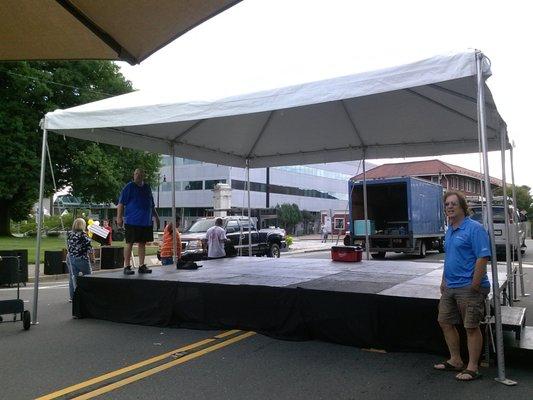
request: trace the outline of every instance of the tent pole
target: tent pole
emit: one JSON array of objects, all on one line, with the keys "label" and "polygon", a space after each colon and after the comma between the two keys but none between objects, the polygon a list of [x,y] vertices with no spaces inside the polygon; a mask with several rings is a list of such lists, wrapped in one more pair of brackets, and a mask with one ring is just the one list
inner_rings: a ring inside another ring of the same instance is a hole
[{"label": "tent pole", "polygon": [[252,239],[251,230],[252,226],[251,213],[250,192],[250,160],[246,158],[246,169],[247,191],[248,213],[249,222],[248,235],[248,247],[249,257],[253,257],[252,250]]},{"label": "tent pole", "polygon": [[480,134],[483,159],[485,192],[487,201],[487,219],[491,244],[491,259],[493,288],[493,301],[495,322],[496,350],[498,373],[498,377],[494,380],[507,385],[512,385],[517,383],[505,378],[505,366],[501,314],[500,293],[496,255],[494,228],[493,222],[492,197],[489,169],[487,136],[485,122],[485,98],[484,89],[485,81],[482,69],[482,63],[485,56],[480,52],[476,52],[476,59],[477,83],[477,95],[478,123]]},{"label": "tent pole", "polygon": [[[526,297],[530,295],[525,292],[523,274],[522,258],[521,247],[518,224],[521,222],[516,220],[515,229],[515,233],[516,243],[518,262],[519,263],[518,268],[520,284],[521,294],[522,297]],[[514,142],[510,149],[511,178],[512,184],[512,191],[513,203],[517,211],[519,211],[517,202],[516,197],[516,193],[514,175],[514,158],[513,160]],[[516,297],[516,290],[515,295]]]},{"label": "tent pole", "polygon": [[45,167],[47,143],[47,130],[43,129],[41,164],[40,177],[39,198],[37,228],[37,238],[35,258],[35,268],[33,298],[33,303],[32,324],[38,324],[37,318],[38,312],[38,297],[39,287],[40,265],[41,234],[43,222],[43,205],[44,189]]},{"label": "tent pole", "polygon": [[511,307],[513,304],[514,295],[513,274],[513,267],[511,263],[510,233],[509,205],[507,195],[506,170],[505,154],[506,150],[506,133],[503,127],[500,131],[501,145],[502,178],[503,190],[504,212],[504,217],[505,227],[504,231],[505,237],[506,264],[508,288],[509,304]]},{"label": "tent pole", "polygon": [[173,229],[172,233],[173,241],[173,260],[175,264],[177,261],[176,257],[177,255],[177,238],[175,233],[176,225],[176,214],[175,195],[176,197],[175,190],[175,146],[173,142],[171,144],[171,152],[172,160],[171,164],[172,172],[171,170],[172,188],[172,223]]},{"label": "tent pole", "polygon": [[368,227],[368,219],[367,196],[366,172],[366,149],[363,149],[363,193],[364,217],[365,223],[364,221],[365,231],[365,245],[366,259],[369,260],[370,258],[370,253],[369,251],[370,245]]}]

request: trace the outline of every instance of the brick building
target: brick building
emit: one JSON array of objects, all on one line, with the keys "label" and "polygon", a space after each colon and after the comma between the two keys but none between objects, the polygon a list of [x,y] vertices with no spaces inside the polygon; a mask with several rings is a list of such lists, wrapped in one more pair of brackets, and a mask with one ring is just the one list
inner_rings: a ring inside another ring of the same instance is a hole
[{"label": "brick building", "polygon": [[[368,171],[366,174],[367,179],[372,179],[389,178],[410,176],[425,179],[434,182],[438,182],[447,190],[460,190],[468,196],[480,196],[483,174],[435,159],[433,160],[419,161],[400,163],[391,163],[378,166]],[[498,179],[491,177],[491,186],[493,190],[498,187],[502,187],[502,181]],[[362,180],[364,175],[360,174],[351,178],[354,180]]]}]

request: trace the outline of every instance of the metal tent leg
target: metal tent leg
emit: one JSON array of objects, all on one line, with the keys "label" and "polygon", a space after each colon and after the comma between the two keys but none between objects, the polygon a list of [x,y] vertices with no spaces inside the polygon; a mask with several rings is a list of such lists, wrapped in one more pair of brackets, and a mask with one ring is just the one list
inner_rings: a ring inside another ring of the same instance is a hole
[{"label": "metal tent leg", "polygon": [[246,159],[246,169],[247,191],[247,200],[248,216],[249,220],[248,237],[248,253],[249,257],[253,257],[252,250],[252,234],[251,236],[252,229],[251,222],[252,224],[251,217],[251,213],[250,190],[250,163],[249,159]]},{"label": "metal tent leg", "polygon": [[506,260],[506,265],[509,301],[509,305],[512,306],[513,304],[515,289],[513,281],[514,281],[514,276],[512,262],[513,257],[511,253],[510,234],[511,235],[509,213],[509,207],[507,194],[506,171],[505,153],[506,151],[506,132],[504,128],[500,129],[501,147],[502,177],[504,209],[504,218],[505,226],[504,230],[505,238]]},{"label": "metal tent leg", "polygon": [[366,259],[369,260],[370,258],[370,251],[369,253],[370,244],[368,228],[368,213],[367,194],[366,171],[366,151],[364,148],[363,153],[363,199],[365,227],[365,247]]},{"label": "metal tent leg", "polygon": [[[528,297],[530,294],[525,293],[524,282],[524,277],[522,261],[521,246],[519,234],[518,221],[515,225],[515,237],[517,249],[518,267],[518,278],[520,281],[520,289],[522,297]],[[512,189],[513,203],[517,208],[516,193],[514,175],[514,161],[513,156],[514,142],[510,149],[511,178],[512,184]]]},{"label": "metal tent leg", "polygon": [[47,142],[47,130],[43,129],[42,153],[41,156],[40,184],[39,191],[38,219],[37,226],[37,240],[36,247],[35,280],[34,284],[33,297],[32,324],[38,324],[37,315],[38,317],[38,297],[39,287],[40,265],[41,234],[43,221],[43,208],[44,186],[45,169]]},{"label": "metal tent leg", "polygon": [[[485,105],[484,85],[485,81],[483,74],[482,66],[484,55],[480,52],[476,52],[476,59],[477,81],[477,97],[478,119],[483,157],[485,191],[487,199],[487,215],[492,254],[496,254],[492,207],[492,196],[489,171],[487,135],[486,130]],[[517,383],[506,378],[505,373],[505,365],[502,328],[500,299],[498,278],[497,261],[494,255],[491,259],[493,286],[493,300],[495,323],[496,351],[498,373],[498,377],[494,380],[507,385],[513,385]]]},{"label": "metal tent leg", "polygon": [[[174,143],[171,143],[171,149],[170,147],[172,159],[171,165],[172,171],[171,170],[172,188],[172,210],[173,242],[173,259],[174,263],[177,262],[177,237],[175,233],[176,225],[176,206],[175,202],[176,198],[175,185],[175,147]],[[183,220],[181,222],[183,225]]]}]

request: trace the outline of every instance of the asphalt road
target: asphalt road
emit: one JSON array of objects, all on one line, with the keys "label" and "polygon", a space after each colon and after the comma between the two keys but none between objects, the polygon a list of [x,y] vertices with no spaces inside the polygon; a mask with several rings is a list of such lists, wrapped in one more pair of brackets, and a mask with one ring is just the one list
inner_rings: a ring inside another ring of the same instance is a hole
[{"label": "asphalt road", "polygon": [[[64,388],[75,390],[59,398],[91,398],[99,394],[95,390],[108,391],[97,397],[107,399],[392,399],[449,399],[461,396],[474,400],[510,396],[514,400],[531,399],[533,391],[533,367],[508,362],[506,375],[520,383],[514,387],[505,387],[491,379],[497,375],[495,367],[483,368],[485,379],[469,383],[455,382],[453,374],[432,370],[431,365],[441,360],[438,356],[418,353],[379,353],[318,341],[297,342],[277,340],[257,334],[248,336],[242,332],[230,332],[227,337],[215,338],[221,331],[172,329],[122,324],[90,319],[71,319],[66,282],[42,285],[40,295],[39,324],[24,332],[21,323],[0,323],[0,399],[27,399],[47,395]],[[115,376],[105,376],[90,386],[74,388],[72,386],[132,365],[131,371],[118,371]],[[14,289],[1,288],[0,299],[13,298],[16,294]],[[207,344],[184,352],[183,347],[211,338]],[[329,251],[298,256],[329,259]],[[21,291],[23,300],[31,301],[31,287]],[[173,353],[154,361],[154,357],[165,353]],[[134,365],[149,359],[144,366]]]}]

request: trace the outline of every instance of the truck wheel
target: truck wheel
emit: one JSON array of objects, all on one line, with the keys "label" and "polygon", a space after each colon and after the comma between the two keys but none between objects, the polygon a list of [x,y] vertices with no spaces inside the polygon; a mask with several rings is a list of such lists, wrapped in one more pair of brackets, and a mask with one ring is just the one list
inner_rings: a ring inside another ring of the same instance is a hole
[{"label": "truck wheel", "polygon": [[371,253],[371,257],[374,259],[385,259],[386,252],[380,252],[376,253]]},{"label": "truck wheel", "polygon": [[343,244],[346,246],[351,246],[351,244],[350,235],[345,235],[344,239],[343,240]]},{"label": "truck wheel", "polygon": [[438,248],[438,252],[442,254],[443,253],[445,252],[444,244],[442,240],[440,240],[439,243]]},{"label": "truck wheel", "polygon": [[278,244],[276,243],[272,243],[268,251],[268,252],[267,256],[273,258],[280,258],[280,248]]},{"label": "truck wheel", "polygon": [[426,256],[426,245],[425,241],[421,241],[420,245],[420,249],[419,256],[421,258],[425,258]]}]

